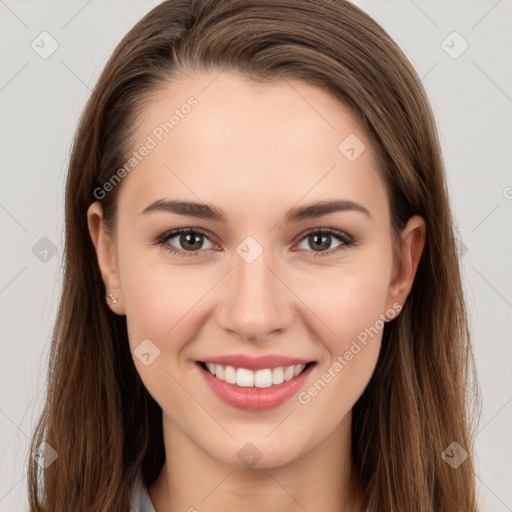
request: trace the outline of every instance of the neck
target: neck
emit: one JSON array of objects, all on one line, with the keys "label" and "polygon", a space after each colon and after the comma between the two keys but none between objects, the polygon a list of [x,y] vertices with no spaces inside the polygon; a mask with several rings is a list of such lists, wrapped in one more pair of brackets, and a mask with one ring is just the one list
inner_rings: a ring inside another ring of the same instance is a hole
[{"label": "neck", "polygon": [[350,481],[350,434],[351,414],[347,415],[336,429],[318,446],[289,463],[275,467],[255,468],[243,468],[232,466],[212,457],[194,443],[164,414],[164,442],[166,450],[166,461],[158,478],[148,490],[156,512],[169,511],[182,511],[227,512],[243,510],[249,512],[255,512],[263,509],[276,510],[316,510],[321,502],[323,512],[362,512],[362,490],[359,480]]}]

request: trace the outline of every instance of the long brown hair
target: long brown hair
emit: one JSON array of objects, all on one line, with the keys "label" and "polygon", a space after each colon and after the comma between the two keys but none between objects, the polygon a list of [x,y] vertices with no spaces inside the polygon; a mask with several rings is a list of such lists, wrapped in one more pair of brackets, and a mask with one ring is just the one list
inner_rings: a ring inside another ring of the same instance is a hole
[{"label": "long brown hair", "polygon": [[[389,196],[393,244],[397,256],[401,232],[411,215],[420,214],[427,223],[427,239],[412,289],[399,316],[385,325],[378,365],[365,391],[353,408],[352,439],[352,466],[363,485],[365,504],[370,512],[474,512],[477,508],[473,454],[474,425],[469,405],[479,405],[479,393],[469,331],[454,230],[440,146],[430,105],[418,76],[400,49],[383,29],[359,8],[343,0],[166,0],[148,13],[122,40],[107,63],[84,110],[74,141],[66,184],[64,272],[63,289],[50,352],[46,402],[32,439],[32,452],[45,442],[59,455],[44,471],[33,457],[27,462],[30,511],[126,511],[139,470],[148,488],[158,476],[165,458],[162,430],[162,412],[139,378],[129,349],[125,317],[114,315],[104,301],[105,290],[87,224],[87,208],[99,197],[93,192],[104,185],[126,161],[133,144],[134,122],[155,91],[164,88],[180,71],[233,71],[259,82],[299,79],[329,91],[354,112],[374,146]],[[441,455],[455,441],[470,455],[456,470]],[[113,222],[120,185],[101,198],[106,221]]]}]

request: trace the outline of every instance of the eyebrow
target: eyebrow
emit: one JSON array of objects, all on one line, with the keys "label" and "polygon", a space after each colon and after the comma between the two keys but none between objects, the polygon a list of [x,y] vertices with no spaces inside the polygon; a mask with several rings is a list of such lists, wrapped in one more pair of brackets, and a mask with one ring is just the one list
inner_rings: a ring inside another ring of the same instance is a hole
[{"label": "eyebrow", "polygon": [[[187,216],[216,221],[224,223],[226,218],[221,210],[210,204],[176,200],[159,199],[145,208],[140,214],[146,215],[152,212],[161,211]],[[290,209],[284,216],[285,223],[292,223],[315,218],[337,212],[350,211],[360,212],[371,218],[371,215],[367,208],[360,204],[350,200],[332,200],[328,201],[322,201],[303,206]]]}]

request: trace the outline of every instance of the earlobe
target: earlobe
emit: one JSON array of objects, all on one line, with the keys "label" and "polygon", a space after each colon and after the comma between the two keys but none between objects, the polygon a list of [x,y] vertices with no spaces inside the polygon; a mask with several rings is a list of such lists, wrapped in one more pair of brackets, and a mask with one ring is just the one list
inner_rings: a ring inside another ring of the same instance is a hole
[{"label": "earlobe", "polygon": [[106,302],[112,311],[120,315],[125,314],[120,281],[117,266],[115,246],[112,237],[106,233],[103,224],[103,209],[100,202],[96,201],[90,205],[87,214],[88,226],[91,239],[95,248],[99,269],[106,289],[96,291],[105,295]]},{"label": "earlobe", "polygon": [[388,300],[390,304],[397,302],[402,306],[405,302],[413,285],[417,269],[425,246],[426,236],[426,224],[424,220],[421,216],[416,215],[410,218],[401,235],[401,241],[400,260],[392,283],[390,284]]}]

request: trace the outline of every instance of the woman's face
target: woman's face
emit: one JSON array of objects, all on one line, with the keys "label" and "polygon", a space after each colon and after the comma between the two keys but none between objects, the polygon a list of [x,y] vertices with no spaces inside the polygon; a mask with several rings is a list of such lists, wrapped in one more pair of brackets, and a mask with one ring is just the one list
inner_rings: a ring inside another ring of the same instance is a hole
[{"label": "woman's face", "polygon": [[[226,72],[191,76],[174,81],[149,104],[138,124],[134,158],[120,186],[115,231],[111,241],[93,226],[102,213],[98,203],[90,207],[89,221],[107,291],[119,297],[112,310],[126,315],[130,345],[137,370],[148,390],[162,408],[166,429],[184,437],[211,457],[229,464],[267,467],[285,464],[307,453],[350,422],[350,411],[369,381],[378,358],[385,315],[391,320],[398,314],[412,283],[417,257],[401,271],[393,268],[388,197],[376,168],[370,142],[348,109],[326,92],[298,80],[271,85],[257,85]],[[348,207],[318,214],[308,206],[329,201],[347,201]],[[297,377],[287,367],[310,362]],[[405,231],[421,226],[421,219],[413,218]],[[173,209],[171,201],[196,204]],[[207,363],[218,375],[211,375],[200,362]],[[184,227],[193,233],[171,233]]]}]

